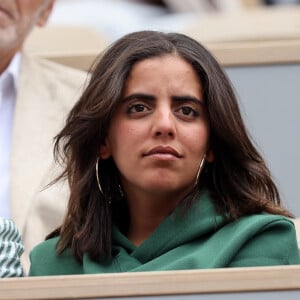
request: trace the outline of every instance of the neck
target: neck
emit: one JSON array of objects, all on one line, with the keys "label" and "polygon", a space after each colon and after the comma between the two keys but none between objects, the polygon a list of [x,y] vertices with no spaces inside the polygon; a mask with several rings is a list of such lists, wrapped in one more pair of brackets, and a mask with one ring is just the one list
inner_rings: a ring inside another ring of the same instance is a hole
[{"label": "neck", "polygon": [[131,197],[127,195],[129,210],[130,218],[130,222],[127,236],[130,241],[137,246],[138,246],[144,242],[154,231],[161,223],[177,206],[180,201],[184,198],[185,194],[176,192],[177,193],[159,194],[139,193],[135,192]]}]

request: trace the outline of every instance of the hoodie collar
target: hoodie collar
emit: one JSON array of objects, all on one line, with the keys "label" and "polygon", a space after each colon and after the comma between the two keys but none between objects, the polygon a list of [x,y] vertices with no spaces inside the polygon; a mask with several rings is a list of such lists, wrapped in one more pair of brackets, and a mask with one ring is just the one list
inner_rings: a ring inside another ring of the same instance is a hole
[{"label": "hoodie collar", "polygon": [[217,213],[215,207],[210,198],[209,194],[206,190],[191,206],[183,216],[180,206],[162,222],[150,236],[141,245],[137,247],[115,227],[113,231],[113,240],[114,246],[124,248],[129,255],[138,260],[143,264],[173,249],[199,238],[204,235],[213,233],[219,229],[225,222],[224,218]]}]

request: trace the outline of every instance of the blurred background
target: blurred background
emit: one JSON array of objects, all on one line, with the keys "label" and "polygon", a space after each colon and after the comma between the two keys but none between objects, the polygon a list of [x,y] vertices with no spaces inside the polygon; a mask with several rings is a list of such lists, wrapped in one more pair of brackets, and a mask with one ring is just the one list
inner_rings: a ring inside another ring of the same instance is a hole
[{"label": "blurred background", "polygon": [[77,68],[88,70],[97,55],[111,42],[128,32],[146,29],[181,32],[190,35],[202,43],[212,52],[222,65],[234,85],[246,123],[253,138],[268,164],[281,192],[284,205],[300,218],[300,202],[298,189],[300,164],[300,119],[299,115],[300,107],[300,9],[299,0],[169,0],[56,0],[56,5],[47,27],[33,32],[26,45],[27,51],[45,58]]},{"label": "blurred background", "polygon": [[[166,31],[184,31],[191,26],[200,21],[208,17],[213,17],[236,14],[242,14],[253,9],[277,7],[284,8],[299,4],[300,0],[195,0],[83,0],[57,0],[55,10],[50,20],[50,24],[57,25],[76,25],[86,26],[97,31],[109,41],[112,41],[129,32],[144,29],[152,29]],[[235,24],[238,29],[240,24]],[[217,33],[221,35],[222,31]]]},{"label": "blurred background", "polygon": [[[75,66],[79,68],[88,69],[95,55],[111,42],[129,32],[146,29],[159,30],[167,32],[174,31],[185,33],[197,39],[214,51],[225,47],[225,43],[230,43],[227,48],[242,42],[259,42],[300,39],[300,0],[167,0],[56,0],[53,13],[50,17],[49,24],[44,28],[34,30],[26,46],[31,53],[49,57],[72,66],[77,63],[68,56],[81,55],[81,61]],[[227,61],[223,54],[222,63],[231,64],[235,62]]]}]

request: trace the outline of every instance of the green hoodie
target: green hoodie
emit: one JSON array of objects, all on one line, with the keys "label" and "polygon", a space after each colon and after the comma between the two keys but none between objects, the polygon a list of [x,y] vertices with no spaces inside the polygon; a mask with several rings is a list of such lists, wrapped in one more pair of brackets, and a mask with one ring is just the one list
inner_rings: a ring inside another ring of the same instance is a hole
[{"label": "green hoodie", "polygon": [[176,210],[162,222],[147,240],[137,247],[130,242],[115,226],[113,230],[113,251],[111,259],[103,263],[92,261],[87,254],[84,254],[82,264],[75,260],[71,253],[70,249],[66,249],[62,254],[57,255],[55,247],[59,237],[47,240],[34,248],[30,255],[31,261],[30,276],[104,273],[175,270],[234,267],[283,265],[296,264],[300,263],[295,230],[293,222],[286,217],[264,213],[242,217],[235,221],[229,223],[217,213],[208,194],[204,194],[194,203],[183,217],[179,208]]}]

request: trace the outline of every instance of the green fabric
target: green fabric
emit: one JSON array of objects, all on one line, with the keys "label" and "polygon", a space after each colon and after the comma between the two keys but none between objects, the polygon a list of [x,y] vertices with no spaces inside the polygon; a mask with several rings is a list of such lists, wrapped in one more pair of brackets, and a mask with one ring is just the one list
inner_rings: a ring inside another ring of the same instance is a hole
[{"label": "green fabric", "polygon": [[55,248],[58,238],[48,240],[40,244],[31,251],[31,266],[29,275],[34,276],[52,275],[106,273],[194,269],[254,266],[264,266],[296,264],[300,263],[295,230],[293,222],[287,218],[276,215],[262,214],[246,216],[227,224],[222,217],[217,214],[208,195],[204,194],[193,205],[184,216],[177,210],[163,221],[148,239],[138,247],[134,246],[116,227],[113,231],[113,255],[112,259],[101,264],[93,261],[85,253],[82,263],[77,262],[72,256],[69,248],[60,255],[56,255]]}]

